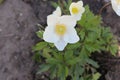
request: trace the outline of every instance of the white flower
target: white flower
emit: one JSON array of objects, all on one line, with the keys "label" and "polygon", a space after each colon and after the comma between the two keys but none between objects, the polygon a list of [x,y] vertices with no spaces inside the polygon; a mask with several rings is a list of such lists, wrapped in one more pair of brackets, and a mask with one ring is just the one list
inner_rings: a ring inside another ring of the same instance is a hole
[{"label": "white flower", "polygon": [[47,42],[54,43],[54,44],[59,51],[63,51],[65,47],[68,43],[75,43],[79,41],[79,38],[76,31],[74,27],[75,27],[76,23],[76,20],[73,19],[73,17],[68,15],[60,16],[61,10],[60,12],[57,8],[56,11],[54,11],[52,15],[48,15],[47,20],[47,25],[48,25],[45,29],[45,31],[43,35],[43,39]]},{"label": "white flower", "polygon": [[83,2],[82,1],[78,1],[76,4],[75,2],[71,3],[71,4],[69,8],[71,15],[75,17],[74,18],[77,20],[80,20],[83,13],[84,13],[85,9],[83,6]]},{"label": "white flower", "polygon": [[57,7],[55,11],[54,10],[53,15],[60,16],[61,16],[62,12],[61,13],[61,8],[59,7]]},{"label": "white flower", "polygon": [[111,0],[112,7],[114,11],[115,11],[118,16],[120,16],[120,0]]}]

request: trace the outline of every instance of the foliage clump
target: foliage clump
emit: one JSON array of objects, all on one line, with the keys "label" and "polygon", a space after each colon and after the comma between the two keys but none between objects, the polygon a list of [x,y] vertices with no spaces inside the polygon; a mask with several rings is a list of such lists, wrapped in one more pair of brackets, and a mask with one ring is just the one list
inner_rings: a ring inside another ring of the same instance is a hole
[{"label": "foliage clump", "polygon": [[[90,58],[93,52],[94,53],[107,52],[113,54],[111,55],[116,55],[118,47],[117,42],[117,41],[114,37],[109,28],[105,27],[101,25],[102,21],[101,17],[99,15],[95,15],[90,11],[89,6],[86,5],[85,8],[85,12],[84,12],[80,21],[78,21],[76,28],[78,34],[80,38],[80,41],[74,44],[68,44],[64,51],[58,51],[52,43],[48,43],[43,41],[43,40],[38,43],[33,47],[33,51],[37,53],[35,55],[34,57],[37,61],[41,63],[38,73],[48,72],[50,76],[50,79],[52,80],[56,78],[59,80],[66,80],[67,77],[70,76],[72,80],[98,80],[100,76],[100,72],[99,74],[95,69],[99,67],[98,63],[93,60]],[[38,37],[41,39],[43,38],[42,36],[44,31],[42,30],[41,30],[37,32]],[[51,37],[52,39],[52,36]]]}]

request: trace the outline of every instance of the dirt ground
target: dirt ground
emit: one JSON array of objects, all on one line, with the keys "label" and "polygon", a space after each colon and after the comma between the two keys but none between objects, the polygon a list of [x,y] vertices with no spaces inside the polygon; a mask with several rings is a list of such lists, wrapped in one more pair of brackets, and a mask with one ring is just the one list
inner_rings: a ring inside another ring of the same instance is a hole
[{"label": "dirt ground", "polygon": [[[31,47],[35,44],[38,39],[35,34],[35,33],[38,29],[39,28],[35,25],[38,24],[38,23],[45,26],[46,24],[46,16],[51,13],[54,9],[50,4],[50,1],[52,0],[5,0],[5,2],[4,3],[0,5],[0,80],[49,80],[42,76],[42,77],[38,75],[35,74],[38,66],[33,60],[32,57],[34,53],[33,53]],[[102,13],[103,21],[104,25],[110,26],[112,31],[118,39],[120,42],[120,17],[117,16],[113,10],[112,9],[110,4],[109,6],[104,9]],[[115,60],[119,60],[117,61],[118,63],[120,59],[118,58],[112,58],[112,59],[112,63],[116,63],[113,65],[114,64],[110,64],[111,60],[111,59],[109,60],[105,55],[106,61],[110,67],[110,69],[109,70],[102,67],[109,67],[107,66],[101,65],[101,71],[102,74],[105,74],[101,78],[100,80],[119,80],[120,70],[120,65],[117,64]],[[100,9],[105,3],[105,1],[103,0],[83,0],[85,4],[89,4],[90,5],[90,9],[96,14],[98,14]],[[55,1],[57,0],[53,0]],[[73,0],[75,1],[77,0]]]}]

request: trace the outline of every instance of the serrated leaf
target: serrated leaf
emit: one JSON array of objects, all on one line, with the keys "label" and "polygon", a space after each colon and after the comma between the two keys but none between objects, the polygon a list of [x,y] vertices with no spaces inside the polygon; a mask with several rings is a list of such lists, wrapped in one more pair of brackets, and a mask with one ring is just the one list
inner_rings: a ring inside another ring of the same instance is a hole
[{"label": "serrated leaf", "polygon": [[54,46],[54,44],[53,43],[49,43],[49,46],[53,48]]},{"label": "serrated leaf", "polygon": [[84,45],[81,50],[79,55],[81,59],[85,59],[88,58],[89,55],[87,54],[90,53],[86,50],[85,45]]},{"label": "serrated leaf", "polygon": [[73,58],[74,57],[73,52],[72,50],[68,50],[70,51],[65,51],[64,57],[67,62],[68,60]]},{"label": "serrated leaf", "polygon": [[112,44],[114,45],[109,46],[109,50],[111,53],[111,54],[115,56],[117,53],[118,49],[118,45]]},{"label": "serrated leaf", "polygon": [[52,65],[50,69],[50,78],[53,80],[57,75],[57,65]]},{"label": "serrated leaf", "polygon": [[80,35],[80,39],[83,40],[85,37],[85,31],[86,30],[82,29],[79,34]]},{"label": "serrated leaf", "polygon": [[101,17],[99,16],[95,16],[90,10],[88,5],[86,6],[85,7],[85,12],[83,14],[81,20],[77,23],[79,24],[84,28],[88,30],[92,29],[91,30],[93,29],[93,31],[94,29],[92,28],[97,27],[100,25],[101,21]]},{"label": "serrated leaf", "polygon": [[63,55],[60,53],[53,52],[55,53],[52,53],[55,59],[56,59],[61,62],[63,61]]},{"label": "serrated leaf", "polygon": [[39,31],[35,33],[37,34],[37,36],[42,39],[43,37],[43,32],[45,31]]},{"label": "serrated leaf", "polygon": [[74,49],[78,49],[77,48],[82,46],[80,46],[81,44],[80,43],[76,43],[74,44],[68,44],[66,48],[66,49],[70,49],[70,50]]},{"label": "serrated leaf", "polygon": [[60,80],[65,80],[68,75],[68,68],[67,67],[63,65],[59,65],[58,70],[58,75],[60,76]]},{"label": "serrated leaf", "polygon": [[81,76],[80,80],[84,80],[83,76],[82,78]]},{"label": "serrated leaf", "polygon": [[52,1],[50,2],[53,7],[56,8],[57,8],[58,4],[55,2]]},{"label": "serrated leaf", "polygon": [[47,60],[46,58],[46,63],[48,63],[54,65],[58,64],[59,62],[57,59],[53,58],[48,58]]},{"label": "serrated leaf", "polygon": [[36,52],[32,58],[37,62],[41,62],[41,60],[40,56],[41,56],[39,52],[37,52],[37,54]]},{"label": "serrated leaf", "polygon": [[38,74],[42,74],[40,73],[45,72],[49,70],[51,66],[52,65],[47,64],[43,64],[39,66],[41,67],[40,68],[38,72],[36,73]]},{"label": "serrated leaf", "polygon": [[78,57],[74,57],[76,58],[72,58],[66,61],[66,64],[70,65],[74,65],[78,63],[79,61],[80,63],[80,58]]},{"label": "serrated leaf", "polygon": [[99,73],[95,73],[93,76],[93,80],[98,80],[100,78],[101,74]]},{"label": "serrated leaf", "polygon": [[92,65],[93,67],[98,68],[99,68],[99,67],[98,63],[91,59],[86,59],[87,63]]},{"label": "serrated leaf", "polygon": [[43,48],[47,46],[47,43],[45,42],[41,42],[37,43],[33,48],[33,51],[39,51],[43,49]]},{"label": "serrated leaf", "polygon": [[78,64],[76,64],[75,71],[75,73],[79,75],[80,76],[83,74],[84,70],[84,68]]},{"label": "serrated leaf", "polygon": [[46,58],[50,58],[52,56],[49,54],[52,50],[49,48],[44,48],[43,51],[42,56]]}]

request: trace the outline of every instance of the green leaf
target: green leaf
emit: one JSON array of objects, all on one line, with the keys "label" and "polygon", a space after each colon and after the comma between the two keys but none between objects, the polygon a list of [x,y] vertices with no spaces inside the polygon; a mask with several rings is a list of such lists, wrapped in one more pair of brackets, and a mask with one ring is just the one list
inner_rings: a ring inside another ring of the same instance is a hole
[{"label": "green leaf", "polygon": [[70,65],[74,65],[78,63],[79,61],[80,63],[80,58],[79,57],[75,57],[73,58],[72,58],[66,61],[66,64]]},{"label": "green leaf", "polygon": [[1,4],[6,0],[0,0],[0,4]]},{"label": "green leaf", "polygon": [[78,63],[77,65],[76,63],[75,70],[75,74],[80,76],[84,73],[85,69]]},{"label": "green leaf", "polygon": [[[88,53],[99,52],[101,48],[101,45],[97,44],[97,42],[93,43],[86,43],[85,46],[86,50],[90,52]],[[90,54],[89,53],[89,55],[90,55]]]},{"label": "green leaf", "polygon": [[57,69],[57,65],[52,65],[50,69],[50,76],[51,80],[53,80],[57,75],[58,70]]},{"label": "green leaf", "polygon": [[80,46],[81,44],[80,43],[77,43],[73,44],[68,44],[66,48],[67,49],[72,50],[73,49],[77,49],[77,48],[82,46]]},{"label": "green leaf", "polygon": [[79,23],[83,29],[84,28],[88,30],[93,30],[94,32],[94,28],[96,28],[97,26],[97,29],[101,22],[101,17],[99,16],[95,16],[90,10],[88,5],[86,6],[85,7],[85,12],[84,12],[80,21],[78,21],[78,25]]},{"label": "green leaf", "polygon": [[101,74],[99,73],[95,73],[93,76],[93,80],[98,80],[100,78]]},{"label": "green leaf", "polygon": [[86,50],[85,45],[83,45],[79,55],[81,59],[85,59],[89,57],[88,53],[90,53]]},{"label": "green leaf", "polygon": [[64,0],[63,0],[63,4],[65,7],[66,9],[68,5],[66,1]]},{"label": "green leaf", "polygon": [[51,58],[46,59],[46,63],[53,64],[51,65],[56,65],[60,62],[56,59],[51,57]]},{"label": "green leaf", "polygon": [[54,52],[55,53],[52,53],[55,59],[56,59],[60,62],[64,61],[63,60],[63,56],[62,53],[58,53]]},{"label": "green leaf", "polygon": [[118,45],[117,44],[113,44],[113,45],[108,46],[109,48],[109,52],[110,50],[111,54],[115,56],[117,53],[118,49]]},{"label": "green leaf", "polygon": [[54,44],[53,43],[49,43],[49,46],[53,48],[54,46]]},{"label": "green leaf", "polygon": [[40,68],[38,72],[36,73],[38,74],[42,74],[40,73],[45,72],[49,70],[51,66],[52,65],[47,64],[43,64],[39,66],[41,67]]},{"label": "green leaf", "polygon": [[65,51],[64,57],[66,61],[67,61],[74,57],[73,52],[72,50],[68,50],[70,51]]},{"label": "green leaf", "polygon": [[56,2],[52,1],[49,3],[55,8],[57,8],[58,4]]},{"label": "green leaf", "polygon": [[68,6],[70,6],[72,2],[72,0],[68,0]]},{"label": "green leaf", "polygon": [[35,33],[37,34],[37,36],[42,39],[43,37],[43,32],[45,31],[39,31]]},{"label": "green leaf", "polygon": [[51,56],[49,53],[53,51],[49,48],[44,48],[43,51],[42,56],[46,58],[50,58]]},{"label": "green leaf", "polygon": [[83,76],[82,78],[81,76],[80,80],[84,80]]},{"label": "green leaf", "polygon": [[97,64],[98,63],[91,59],[86,59],[87,63],[92,65],[93,67],[98,68],[99,68],[99,65]]},{"label": "green leaf", "polygon": [[41,42],[37,43],[33,48],[33,51],[39,51],[46,47],[47,45],[47,43],[45,42]]},{"label": "green leaf", "polygon": [[80,35],[80,39],[83,40],[85,37],[85,31],[86,30],[82,29],[79,34]]},{"label": "green leaf", "polygon": [[65,80],[68,75],[68,71],[70,70],[67,69],[69,68],[63,65],[59,65],[58,72],[59,77],[60,75],[60,80]]},{"label": "green leaf", "polygon": [[41,56],[39,52],[37,52],[37,54],[36,52],[32,58],[37,62],[41,62],[41,60],[40,56]]}]

